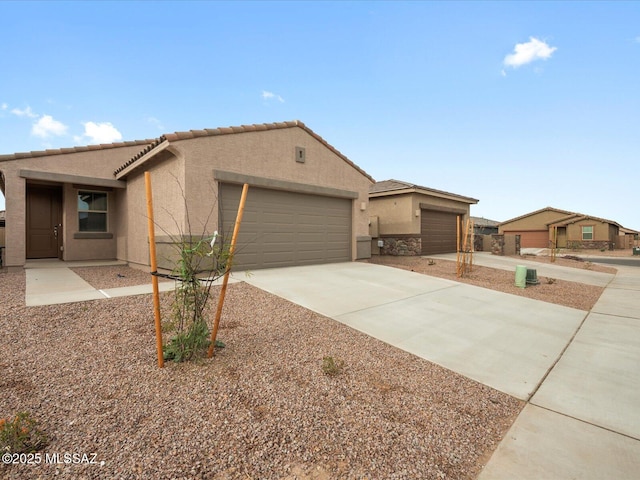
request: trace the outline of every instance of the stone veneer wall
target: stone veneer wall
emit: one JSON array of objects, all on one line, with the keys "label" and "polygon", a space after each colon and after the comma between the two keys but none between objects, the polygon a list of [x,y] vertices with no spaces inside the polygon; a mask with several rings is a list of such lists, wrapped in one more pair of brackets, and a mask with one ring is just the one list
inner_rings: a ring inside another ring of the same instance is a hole
[{"label": "stone veneer wall", "polygon": [[583,249],[599,249],[613,250],[614,246],[613,242],[606,241],[586,240],[580,241],[567,241],[567,248],[574,250]]},{"label": "stone veneer wall", "polygon": [[491,251],[492,255],[519,255],[521,251],[521,240],[520,235],[513,235],[495,234],[491,236],[492,240]]},{"label": "stone veneer wall", "polygon": [[380,254],[384,255],[407,256],[420,256],[422,251],[421,244],[421,237],[384,237],[380,238],[384,243],[383,247],[380,248]]}]

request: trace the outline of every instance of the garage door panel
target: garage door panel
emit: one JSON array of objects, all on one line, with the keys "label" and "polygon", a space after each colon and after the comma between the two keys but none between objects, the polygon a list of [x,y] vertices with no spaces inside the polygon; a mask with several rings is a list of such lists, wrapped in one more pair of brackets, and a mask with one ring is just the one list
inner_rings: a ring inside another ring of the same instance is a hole
[{"label": "garage door panel", "polygon": [[[236,268],[252,269],[346,261],[351,260],[351,200],[281,191],[251,187],[248,193],[244,216],[238,239],[238,250],[234,264]],[[241,193],[241,187],[236,185],[222,184],[220,188],[220,213],[227,242],[230,239]]]},{"label": "garage door panel", "polygon": [[521,248],[545,248],[549,247],[549,234],[547,230],[532,230],[528,231],[504,231],[503,233],[506,235],[520,235]]},{"label": "garage door panel", "polygon": [[456,226],[457,218],[457,214],[453,213],[422,209],[421,214],[421,234],[422,254],[425,255],[441,253],[451,253],[457,251],[457,230]]}]

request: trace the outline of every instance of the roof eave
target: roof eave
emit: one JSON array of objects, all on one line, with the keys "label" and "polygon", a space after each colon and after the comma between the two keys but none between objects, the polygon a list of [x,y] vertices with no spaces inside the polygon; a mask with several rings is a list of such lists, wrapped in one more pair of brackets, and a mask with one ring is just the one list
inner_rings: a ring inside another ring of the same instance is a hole
[{"label": "roof eave", "polygon": [[167,139],[162,140],[163,136],[159,140],[158,144],[146,152],[134,161],[124,165],[114,172],[114,176],[118,181],[124,178],[134,171],[141,167],[148,161],[155,156],[169,147],[170,143]]}]

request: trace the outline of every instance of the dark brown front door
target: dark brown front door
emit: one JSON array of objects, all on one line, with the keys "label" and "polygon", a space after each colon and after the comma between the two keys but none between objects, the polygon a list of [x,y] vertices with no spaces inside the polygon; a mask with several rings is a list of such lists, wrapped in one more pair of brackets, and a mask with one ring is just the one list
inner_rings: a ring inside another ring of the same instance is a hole
[{"label": "dark brown front door", "polygon": [[47,258],[61,258],[62,232],[61,224],[62,212],[62,193],[60,187],[33,185],[27,185],[27,204],[26,255],[28,259]]}]

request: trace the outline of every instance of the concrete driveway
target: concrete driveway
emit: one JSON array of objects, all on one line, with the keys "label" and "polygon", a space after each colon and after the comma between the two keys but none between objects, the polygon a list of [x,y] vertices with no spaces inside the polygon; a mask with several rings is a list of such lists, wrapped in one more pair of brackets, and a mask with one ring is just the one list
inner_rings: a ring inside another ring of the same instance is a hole
[{"label": "concrete driveway", "polygon": [[[371,335],[527,402],[525,407],[479,476],[479,480],[546,479],[636,479],[640,469],[640,276],[634,268],[623,269],[616,275],[590,275],[598,272],[557,267],[552,274],[557,278],[571,278],[604,283],[608,287],[590,313],[384,266],[360,263],[348,263],[254,271],[250,277],[236,277]],[[511,259],[511,265],[500,259],[503,269],[515,269],[520,259]]]},{"label": "concrete driveway", "polygon": [[385,266],[353,262],[345,263],[253,271],[249,277],[236,273],[237,278],[348,325],[381,340],[523,400],[529,399],[579,328],[587,312]]}]

